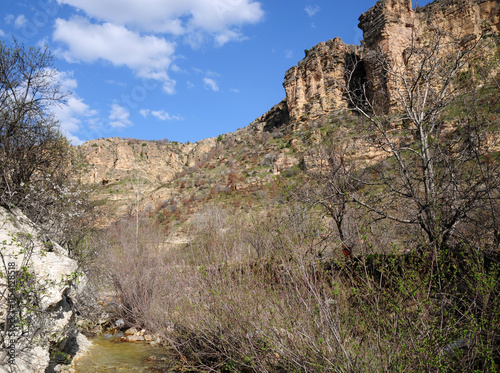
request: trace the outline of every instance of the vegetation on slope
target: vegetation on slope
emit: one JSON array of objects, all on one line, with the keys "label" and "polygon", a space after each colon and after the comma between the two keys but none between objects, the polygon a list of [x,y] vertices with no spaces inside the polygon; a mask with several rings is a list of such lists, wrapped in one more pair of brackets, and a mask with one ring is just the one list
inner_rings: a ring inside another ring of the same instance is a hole
[{"label": "vegetation on slope", "polygon": [[[165,245],[164,224],[179,210],[174,200],[148,216],[133,215],[111,226],[103,237],[99,256],[122,304],[123,316],[130,322],[159,332],[169,341],[189,367],[215,371],[331,371],[348,372],[413,371],[474,371],[497,372],[500,368],[500,268],[498,222],[499,197],[498,146],[500,88],[495,62],[498,57],[497,38],[485,38],[464,46],[442,39],[439,34],[425,46],[411,46],[405,66],[396,66],[382,54],[378,56],[402,101],[392,112],[380,111],[361,81],[351,86],[353,113],[320,119],[321,126],[314,125],[278,129],[283,137],[267,135],[260,164],[265,167],[273,146],[303,150],[296,168],[269,179],[269,189],[241,189],[237,181],[246,175],[237,168],[253,153],[240,150],[245,144],[216,149],[212,157],[177,178],[179,190],[192,190],[190,200],[199,200],[197,215],[190,222],[189,235],[193,239],[185,245]],[[259,175],[259,162],[249,161],[248,174]],[[373,158],[359,158],[359,147],[373,150]],[[485,53],[493,58],[478,58]],[[250,209],[239,208],[248,202]]]},{"label": "vegetation on slope", "polygon": [[[216,371],[351,371],[477,371],[494,372],[500,370],[500,338],[499,177],[500,86],[498,76],[498,37],[491,35],[463,42],[437,31],[424,43],[409,46],[400,64],[381,52],[372,54],[398,102],[379,102],[384,96],[371,90],[358,71],[359,61],[352,61],[345,90],[350,110],[272,130],[219,136],[213,149],[195,160],[189,159],[169,184],[148,180],[152,194],[168,189],[169,196],[156,205],[143,206],[143,181],[133,175],[113,185],[101,185],[101,192],[118,195],[128,188],[134,192],[126,215],[100,232],[74,240],[82,216],[89,218],[90,203],[83,210],[76,195],[71,194],[70,171],[60,165],[72,164],[68,148],[46,110],[44,102],[65,99],[52,85],[49,54],[1,49],[11,67],[23,53],[30,60],[47,96],[25,95],[35,100],[26,107],[36,109],[23,118],[26,102],[15,102],[15,93],[24,86],[21,79],[17,86],[4,74],[2,117],[0,203],[24,208],[36,221],[54,224],[51,232],[63,232],[97,284],[113,290],[120,302],[121,316],[131,325],[141,326],[161,334],[177,351],[187,367]],[[183,228],[189,240],[181,244],[168,244],[174,229]],[[133,145],[140,159],[147,146]],[[277,158],[287,167],[278,171]],[[72,205],[83,215],[73,215]]]}]

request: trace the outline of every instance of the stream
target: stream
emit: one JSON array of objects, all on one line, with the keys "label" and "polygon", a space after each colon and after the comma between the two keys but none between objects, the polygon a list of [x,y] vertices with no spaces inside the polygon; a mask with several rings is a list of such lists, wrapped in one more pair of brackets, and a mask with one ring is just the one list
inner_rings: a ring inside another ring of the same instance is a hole
[{"label": "stream", "polygon": [[118,371],[123,372],[178,372],[179,364],[174,353],[169,351],[164,348],[141,342],[121,342],[115,339],[103,337],[99,337],[92,340],[93,345],[83,357],[75,362],[75,373],[97,373]]}]

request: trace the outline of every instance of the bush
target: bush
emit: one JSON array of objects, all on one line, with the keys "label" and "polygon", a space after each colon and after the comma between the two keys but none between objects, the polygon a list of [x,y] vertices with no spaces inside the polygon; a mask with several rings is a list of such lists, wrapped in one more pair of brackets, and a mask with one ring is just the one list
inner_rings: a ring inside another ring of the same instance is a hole
[{"label": "bush", "polygon": [[57,81],[57,72],[53,67],[53,56],[47,48],[37,48],[21,46],[14,40],[9,46],[5,41],[0,43],[0,204],[7,207],[19,207],[31,220],[42,228],[44,233],[70,249],[75,249],[82,238],[84,223],[93,209],[93,205],[88,199],[90,191],[71,181],[74,165],[78,164],[69,143],[60,132],[58,124],[50,110],[53,105],[64,103],[66,96]]},{"label": "bush", "polygon": [[157,312],[161,312],[159,306],[168,292],[164,286],[165,264],[163,257],[162,246],[164,239],[163,230],[157,225],[152,223],[146,219],[137,219],[132,217],[123,219],[113,224],[107,229],[94,241],[93,245],[100,247],[97,264],[101,266],[101,276],[105,282],[113,286],[121,303],[122,316],[131,324],[151,327],[151,319]]},{"label": "bush", "polygon": [[[300,372],[345,371],[381,372],[386,371],[475,371],[495,372],[500,362],[500,259],[497,252],[463,246],[432,253],[424,250],[402,255],[380,247],[384,241],[371,242],[368,234],[356,240],[359,255],[343,258],[338,238],[334,237],[320,214],[304,205],[286,201],[251,219],[232,215],[221,206],[211,205],[193,218],[190,235],[193,239],[185,246],[165,247],[157,226],[147,220],[124,220],[106,231],[101,253],[103,267],[122,301],[124,314],[131,323],[159,332],[193,367],[219,371],[295,371]],[[363,231],[363,222],[359,222],[359,230]]]}]

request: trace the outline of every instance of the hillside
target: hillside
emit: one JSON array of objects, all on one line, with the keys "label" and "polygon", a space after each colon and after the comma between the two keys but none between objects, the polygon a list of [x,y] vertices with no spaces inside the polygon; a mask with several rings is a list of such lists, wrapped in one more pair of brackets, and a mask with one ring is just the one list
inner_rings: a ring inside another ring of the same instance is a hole
[{"label": "hillside", "polygon": [[[182,214],[184,220],[206,202],[229,192],[252,193],[272,186],[277,177],[297,175],[296,169],[306,170],[316,163],[307,152],[319,145],[335,128],[337,138],[348,136],[349,158],[360,164],[370,164],[387,156],[353,126],[352,105],[345,93],[351,83],[347,73],[356,74],[356,81],[365,84],[369,97],[380,104],[386,112],[396,111],[398,106],[394,91],[375,57],[375,51],[382,50],[396,63],[402,62],[413,39],[424,39],[432,27],[447,29],[451,34],[463,41],[481,35],[497,35],[500,27],[499,5],[497,1],[440,1],[412,10],[411,1],[401,0],[380,1],[359,18],[364,37],[361,46],[347,45],[337,38],[319,44],[306,51],[306,55],[298,64],[287,71],[284,78],[285,99],[246,127],[235,132],[191,144],[112,138],[89,141],[77,148],[81,158],[80,179],[83,183],[100,185],[100,196],[106,198],[108,211],[115,205],[112,215],[116,217],[134,210],[140,188],[141,210],[158,212],[168,205],[176,205],[177,217]],[[259,203],[257,198],[246,203],[247,209]],[[490,138],[494,143],[497,132],[495,128]],[[493,145],[492,151],[498,150],[498,143]]]},{"label": "hillside", "polygon": [[243,129],[191,144],[113,138],[90,141],[78,147],[80,181],[96,186],[95,200],[100,200],[98,230],[87,238],[77,254],[89,256],[97,287],[111,288],[119,306],[119,316],[131,325],[155,331],[176,349],[183,369],[228,372],[432,372],[497,372],[500,366],[500,137],[500,2],[484,0],[439,0],[415,10],[407,0],[380,0],[359,18],[364,37],[360,46],[347,45],[337,37],[305,50],[305,57],[284,74],[285,99]]}]

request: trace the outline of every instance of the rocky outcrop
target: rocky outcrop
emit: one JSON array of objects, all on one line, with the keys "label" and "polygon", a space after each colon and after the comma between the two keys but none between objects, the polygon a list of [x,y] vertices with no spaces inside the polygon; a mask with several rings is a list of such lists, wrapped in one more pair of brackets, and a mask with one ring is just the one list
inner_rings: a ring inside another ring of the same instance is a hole
[{"label": "rocky outcrop", "polygon": [[[73,326],[76,315],[74,309],[78,292],[83,285],[76,280],[77,263],[68,257],[67,251],[57,244],[43,239],[38,230],[19,210],[10,210],[0,207],[0,254],[2,258],[0,270],[0,281],[0,340],[13,342],[9,337],[14,338],[13,356],[10,351],[0,350],[0,372],[12,372],[7,362],[14,356],[17,372],[45,372],[50,362],[49,347],[60,345],[70,345],[69,340],[78,338]],[[27,324],[23,330],[25,334],[21,337],[21,330],[16,325],[19,321],[19,314],[23,315]],[[30,306],[16,303],[23,296]],[[3,333],[6,324],[10,327],[11,335]],[[11,323],[14,309],[16,313],[16,323]],[[15,280],[8,283],[6,273]],[[35,313],[28,314],[28,309]]]},{"label": "rocky outcrop", "polygon": [[388,62],[393,66],[405,66],[407,72],[411,70],[407,65],[406,54],[410,46],[417,47],[435,41],[440,37],[440,49],[448,45],[454,48],[477,39],[484,33],[495,33],[499,31],[500,21],[500,3],[496,0],[447,0],[435,1],[421,8],[413,9],[411,0],[382,0],[359,17],[359,27],[363,30],[362,53],[359,57],[363,62],[370,95],[377,106],[383,106],[386,112],[398,106],[398,99],[394,83],[377,57],[382,53],[384,60]]},{"label": "rocky outcrop", "polygon": [[168,181],[187,159],[180,144],[173,144],[160,141],[140,141],[132,139],[121,139],[116,137],[106,139],[92,140],[78,147],[82,163],[81,182],[90,184],[116,182],[130,176],[134,176],[134,170],[143,169],[145,175],[160,175],[161,182]]},{"label": "rocky outcrop", "polygon": [[80,161],[79,180],[86,184],[94,184],[101,183],[105,185],[110,183],[117,182],[129,177],[135,177],[135,170],[141,170],[141,176],[151,181],[155,180],[162,184],[171,180],[173,176],[187,164],[193,163],[216,146],[216,138],[208,138],[193,144],[183,144],[175,142],[153,141],[130,139],[123,139],[116,137],[89,141],[78,147],[77,151]]},{"label": "rocky outcrop", "polygon": [[421,8],[413,9],[411,0],[380,0],[359,18],[359,26],[363,31],[364,38],[360,47],[345,44],[338,38],[321,43],[306,51],[306,56],[298,65],[291,68],[286,72],[283,84],[286,92],[286,101],[291,120],[297,122],[303,119],[310,119],[348,107],[349,103],[345,95],[347,88],[354,89],[345,77],[350,74],[354,74],[354,79],[349,80],[358,84],[366,83],[367,93],[377,106],[381,106],[387,111],[396,106],[397,102],[394,91],[383,65],[379,63],[377,57],[381,51],[385,58],[393,64],[402,66],[405,62],[405,52],[412,43],[424,43],[437,30],[458,42],[476,39],[483,33],[494,33],[500,31],[500,6],[498,0],[446,0],[436,1]]},{"label": "rocky outcrop", "polygon": [[[495,33],[499,30],[499,0],[438,0],[422,8],[413,9],[411,0],[380,0],[359,18],[364,37],[360,46],[347,45],[339,37],[323,42],[306,51],[305,58],[286,72],[283,85],[287,97],[248,126],[232,133],[190,144],[168,143],[164,141],[148,141],[114,138],[92,140],[78,147],[80,155],[81,181],[87,184],[101,184],[99,198],[107,200],[106,209],[115,217],[136,211],[139,201],[145,212],[150,213],[160,210],[169,205],[168,217],[179,207],[187,207],[189,201],[201,201],[214,196],[230,184],[239,190],[267,183],[272,175],[278,175],[298,165],[301,157],[297,154],[304,151],[303,138],[309,136],[309,140],[319,143],[323,135],[319,126],[334,121],[333,115],[350,109],[352,104],[346,92],[366,93],[381,114],[399,109],[393,83],[378,59],[381,50],[389,62],[403,66],[405,73],[413,70],[405,65],[408,48],[412,43],[426,43],[426,37],[438,28],[455,37],[461,43],[478,36],[480,32]],[[357,137],[353,161],[372,163],[380,160],[384,153],[374,148],[358,134],[350,134]],[[269,167],[269,174],[262,175],[256,165]],[[302,137],[292,134],[295,129],[305,130]],[[243,171],[237,176],[239,167]],[[305,134],[311,128],[310,136]],[[287,153],[289,147],[294,153]],[[233,180],[228,183],[229,174]]]},{"label": "rocky outcrop", "polygon": [[390,52],[397,54],[403,50],[405,46],[411,39],[412,31],[412,27],[415,23],[415,13],[412,8],[412,0],[386,0],[379,1],[370,9],[359,17],[359,28],[363,30],[363,39],[362,44],[365,49],[372,50],[381,49],[385,54]]},{"label": "rocky outcrop", "polygon": [[306,56],[298,65],[291,68],[286,72],[283,85],[286,92],[286,100],[291,119],[295,121],[299,120],[306,115],[308,119],[320,116],[326,113],[348,107],[344,95],[346,80],[346,65],[351,57],[359,54],[359,48],[355,46],[346,44],[339,38],[335,38],[326,42],[321,43],[306,51]]},{"label": "rocky outcrop", "polygon": [[[262,131],[271,132],[284,126],[286,126],[289,122],[290,116],[286,100],[284,99],[278,104],[274,106],[268,111],[260,117],[255,119],[248,127],[249,130],[253,132],[264,132]],[[235,135],[239,136],[238,135],[245,132],[246,129],[236,131]]]}]

